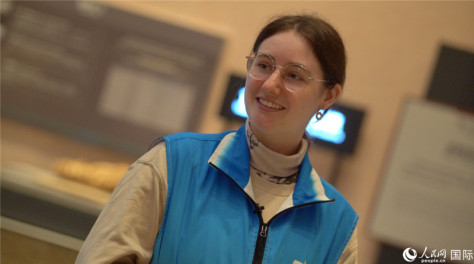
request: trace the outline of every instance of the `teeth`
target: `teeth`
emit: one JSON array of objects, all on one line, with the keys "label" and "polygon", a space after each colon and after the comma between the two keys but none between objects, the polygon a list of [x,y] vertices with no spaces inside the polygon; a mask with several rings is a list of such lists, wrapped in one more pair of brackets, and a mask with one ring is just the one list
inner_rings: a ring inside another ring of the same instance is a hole
[{"label": "teeth", "polygon": [[275,104],[271,102],[261,99],[259,99],[260,103],[267,107],[274,109],[279,110],[283,109],[283,107]]}]

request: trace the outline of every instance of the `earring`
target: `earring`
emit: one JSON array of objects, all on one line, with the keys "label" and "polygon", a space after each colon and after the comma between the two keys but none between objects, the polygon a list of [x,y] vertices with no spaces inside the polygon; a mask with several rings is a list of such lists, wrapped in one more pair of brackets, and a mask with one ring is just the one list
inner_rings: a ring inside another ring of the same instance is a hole
[{"label": "earring", "polygon": [[323,115],[324,114],[320,111],[319,110],[316,114],[316,118],[318,121],[322,119]]}]

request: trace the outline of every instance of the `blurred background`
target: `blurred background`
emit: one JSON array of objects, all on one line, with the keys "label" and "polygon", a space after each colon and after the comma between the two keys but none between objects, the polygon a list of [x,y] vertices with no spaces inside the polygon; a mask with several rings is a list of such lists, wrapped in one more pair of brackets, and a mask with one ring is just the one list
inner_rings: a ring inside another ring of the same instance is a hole
[{"label": "blurred background", "polygon": [[[414,248],[421,262],[424,252],[432,258],[445,259],[471,264],[474,241],[474,88],[474,1],[122,1],[1,1],[1,257],[3,263],[73,263],[82,242],[114,187],[129,165],[147,150],[149,144],[158,137],[181,131],[212,133],[238,128],[243,122],[227,109],[246,75],[245,60],[260,29],[275,15],[286,13],[314,13],[328,20],[340,33],[345,43],[348,56],[347,80],[339,104],[350,120],[357,119],[346,132],[351,140],[350,150],[316,139],[310,150],[310,157],[319,174],[338,188],[359,214],[359,263],[405,263],[412,255],[403,253],[406,248]],[[452,250],[461,252],[460,260],[453,259]]]}]

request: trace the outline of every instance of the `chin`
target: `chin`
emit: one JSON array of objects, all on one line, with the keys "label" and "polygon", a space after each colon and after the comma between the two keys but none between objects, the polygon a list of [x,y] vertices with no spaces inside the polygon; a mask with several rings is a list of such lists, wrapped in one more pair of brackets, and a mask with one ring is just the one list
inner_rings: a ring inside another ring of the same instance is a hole
[{"label": "chin", "polygon": [[262,131],[263,132],[270,132],[275,131],[278,129],[278,125],[274,122],[273,121],[262,118],[249,118],[249,122],[251,127],[255,128]]}]

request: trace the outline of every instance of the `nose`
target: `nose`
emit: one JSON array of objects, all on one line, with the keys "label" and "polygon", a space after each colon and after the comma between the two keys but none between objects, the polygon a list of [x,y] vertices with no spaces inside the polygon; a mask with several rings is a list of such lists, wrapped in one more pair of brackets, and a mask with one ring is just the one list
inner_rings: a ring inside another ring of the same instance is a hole
[{"label": "nose", "polygon": [[275,65],[275,69],[274,70],[271,74],[265,81],[262,86],[262,88],[266,91],[271,94],[278,95],[280,94],[282,89],[284,89],[283,85],[282,74],[282,67],[278,65]]}]

